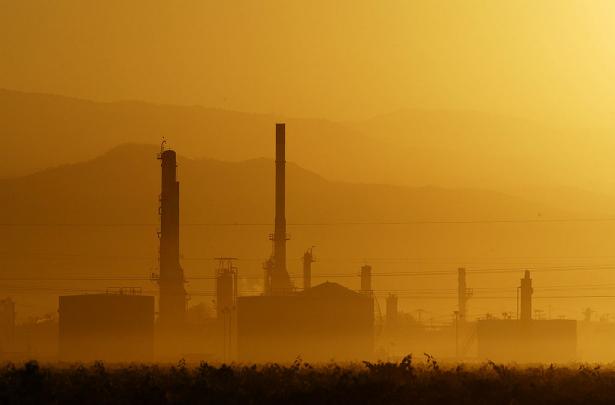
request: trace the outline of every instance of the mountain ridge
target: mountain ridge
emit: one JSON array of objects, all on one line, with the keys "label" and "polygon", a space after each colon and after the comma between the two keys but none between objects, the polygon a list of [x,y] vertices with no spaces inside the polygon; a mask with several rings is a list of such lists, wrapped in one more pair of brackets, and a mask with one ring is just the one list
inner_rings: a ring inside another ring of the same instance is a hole
[{"label": "mountain ridge", "polygon": [[[32,172],[64,163],[73,163],[97,156],[116,145],[127,142],[159,144],[163,137],[180,153],[191,158],[207,157],[227,161],[240,161],[252,158],[272,156],[274,123],[285,120],[287,127],[287,152],[297,164],[333,180],[413,186],[435,185],[445,187],[496,189],[506,192],[531,184],[577,187],[611,193],[611,157],[615,150],[615,143],[604,133],[557,131],[532,122],[478,112],[429,110],[409,110],[350,123],[316,118],[293,118],[233,111],[197,106],[181,106],[134,101],[98,102],[62,96],[33,94],[0,89],[0,129],[3,134],[4,159],[0,160],[0,177],[5,178]],[[584,169],[590,156],[592,171]]]},{"label": "mountain ridge", "polygon": [[[289,271],[299,273],[301,256],[306,248],[317,245],[317,261],[313,274],[353,274],[361,263],[372,263],[378,271],[403,274],[409,271],[443,271],[459,265],[489,266],[505,257],[539,257],[546,252],[554,256],[599,254],[610,251],[609,229],[594,223],[514,223],[519,220],[573,217],[574,213],[510,196],[500,192],[374,184],[359,184],[334,181],[289,162],[287,166],[287,203]],[[0,215],[0,267],[8,280],[0,280],[0,288],[11,293],[22,304],[38,308],[53,308],[59,291],[104,289],[110,285],[106,278],[119,277],[123,285],[154,289],[146,279],[157,267],[158,196],[160,191],[160,162],[156,159],[157,145],[129,144],[116,147],[93,159],[15,178],[0,180],[0,200],[4,202]],[[208,291],[214,288],[206,277],[213,273],[215,256],[240,257],[241,274],[251,276],[240,286],[251,291],[260,289],[261,264],[272,250],[268,238],[274,216],[274,160],[262,158],[239,162],[187,158],[180,154],[178,158],[178,179],[180,183],[181,250],[189,291]],[[425,286],[427,281],[408,280],[401,276],[378,279],[378,289]],[[46,290],[31,294],[41,277],[59,280],[46,282]],[[353,289],[358,279],[343,277],[339,281]],[[487,220],[514,220],[509,223],[491,223]],[[516,274],[510,274],[506,282],[515,283]],[[516,259],[515,264],[527,263],[527,259]],[[474,278],[488,282],[488,275]],[[455,284],[453,277],[443,285]],[[17,281],[25,277],[35,281]]]}]

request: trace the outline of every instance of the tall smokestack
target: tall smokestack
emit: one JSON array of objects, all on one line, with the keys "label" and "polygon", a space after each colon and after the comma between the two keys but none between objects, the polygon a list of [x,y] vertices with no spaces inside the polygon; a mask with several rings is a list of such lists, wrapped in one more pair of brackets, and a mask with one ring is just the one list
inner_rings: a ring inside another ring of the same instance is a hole
[{"label": "tall smokestack", "polygon": [[159,311],[159,319],[161,326],[166,327],[179,325],[184,322],[185,314],[186,293],[184,287],[184,276],[179,260],[179,183],[176,178],[176,153],[172,150],[163,150],[158,158],[162,161],[162,177],[160,203],[160,212],[161,228],[159,236],[160,240],[160,263],[159,286],[160,290]]},{"label": "tall smokestack", "polygon": [[284,272],[287,270],[286,265],[286,238],[285,195],[285,123],[278,123],[276,126],[276,159],[275,163],[276,167],[275,202],[275,226],[274,241],[275,243],[274,250],[276,269],[279,272]]},{"label": "tall smokestack", "polygon": [[276,167],[275,198],[275,225],[273,237],[273,263],[269,263],[269,268],[270,274],[267,281],[270,285],[265,288],[272,294],[282,294],[290,292],[292,288],[287,270],[286,255],[286,243],[287,239],[285,211],[285,123],[276,123],[276,159],[275,163]]},{"label": "tall smokestack", "polygon": [[532,297],[533,291],[532,284],[532,280],[530,277],[530,273],[527,269],[524,274],[524,278],[521,279],[520,292],[520,304],[521,308],[520,319],[523,321],[528,321],[532,319]]}]

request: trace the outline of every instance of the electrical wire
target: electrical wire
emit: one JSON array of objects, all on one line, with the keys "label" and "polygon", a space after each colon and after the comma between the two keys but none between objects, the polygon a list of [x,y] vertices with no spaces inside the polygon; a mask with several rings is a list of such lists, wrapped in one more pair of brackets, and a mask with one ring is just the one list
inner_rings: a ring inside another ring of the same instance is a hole
[{"label": "electrical wire", "polygon": [[[512,224],[521,223],[525,224],[538,223],[562,223],[585,222],[615,222],[615,218],[611,217],[581,217],[579,218],[542,218],[508,219],[505,218],[497,219],[457,220],[421,220],[399,221],[349,221],[327,222],[293,222],[287,223],[287,226],[298,226],[305,227],[316,226],[354,226],[409,225],[454,225],[477,224]],[[3,227],[157,227],[160,223],[56,223],[17,223],[5,222],[0,224]],[[269,226],[274,226],[274,223],[266,222],[188,222],[179,224],[184,227],[225,227],[248,226],[260,227]]]}]

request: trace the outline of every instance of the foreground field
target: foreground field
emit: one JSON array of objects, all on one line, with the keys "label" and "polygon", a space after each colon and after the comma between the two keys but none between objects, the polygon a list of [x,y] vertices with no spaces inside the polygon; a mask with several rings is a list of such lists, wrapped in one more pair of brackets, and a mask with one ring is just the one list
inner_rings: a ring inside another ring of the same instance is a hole
[{"label": "foreground field", "polygon": [[298,361],[291,365],[233,366],[214,366],[204,363],[193,367],[181,362],[176,366],[148,365],[106,366],[101,363],[90,365],[40,365],[34,361],[19,365],[5,364],[0,370],[0,403],[82,403],[155,404],[178,403],[289,403],[297,404],[322,403],[401,403],[436,404],[448,403],[463,404],[490,403],[500,404],[599,403],[615,403],[615,368],[584,365],[515,367],[487,363],[480,365],[440,365],[430,356],[416,365],[409,356],[399,363],[367,363],[351,365],[331,365],[314,366]]}]

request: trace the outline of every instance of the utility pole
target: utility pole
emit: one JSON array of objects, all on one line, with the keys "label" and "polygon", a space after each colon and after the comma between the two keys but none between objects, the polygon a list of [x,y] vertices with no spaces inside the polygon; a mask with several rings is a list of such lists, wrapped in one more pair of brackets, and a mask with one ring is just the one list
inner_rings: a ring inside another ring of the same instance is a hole
[{"label": "utility pole", "polygon": [[467,288],[466,279],[466,268],[458,268],[458,309],[459,315],[458,317],[462,322],[467,320],[467,304],[469,300],[473,294],[473,290]]}]

